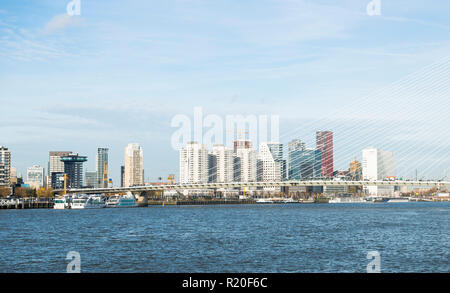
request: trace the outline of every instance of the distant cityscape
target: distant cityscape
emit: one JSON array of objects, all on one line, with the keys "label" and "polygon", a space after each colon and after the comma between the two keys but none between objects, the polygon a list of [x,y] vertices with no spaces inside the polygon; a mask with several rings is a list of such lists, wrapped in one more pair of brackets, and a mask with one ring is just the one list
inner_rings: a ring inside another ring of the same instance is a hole
[{"label": "distant cityscape", "polygon": [[[347,170],[334,170],[333,131],[316,131],[316,147],[310,149],[301,139],[294,139],[288,143],[287,160],[284,155],[284,145],[278,142],[261,142],[257,151],[253,146],[252,141],[247,139],[236,139],[231,147],[219,144],[213,145],[211,151],[205,145],[190,141],[179,152],[179,180],[175,179],[175,174],[167,174],[167,182],[160,177],[158,182],[144,182],[143,155],[142,147],[136,143],[129,143],[124,150],[124,163],[120,168],[120,187],[140,186],[148,184],[189,184],[247,182],[275,182],[287,180],[308,180],[317,179],[348,180],[390,180],[395,179],[394,157],[392,152],[374,148],[362,149],[362,163],[356,159],[350,162]],[[69,151],[50,151],[47,169],[37,164],[26,169],[26,179],[19,175],[16,168],[12,167],[11,151],[3,145],[0,149],[0,187],[23,187],[33,189],[63,189],[66,177],[66,188],[103,188],[114,187],[109,175],[108,148],[103,147],[97,148],[96,171],[84,171],[83,166],[88,157]],[[318,186],[309,188],[298,187],[297,192],[337,193],[354,193],[362,191],[371,195],[392,195],[395,191],[393,186],[368,186],[361,190],[356,187],[338,186]],[[263,187],[266,191],[279,192],[280,187]],[[253,192],[249,188],[248,193]]]}]

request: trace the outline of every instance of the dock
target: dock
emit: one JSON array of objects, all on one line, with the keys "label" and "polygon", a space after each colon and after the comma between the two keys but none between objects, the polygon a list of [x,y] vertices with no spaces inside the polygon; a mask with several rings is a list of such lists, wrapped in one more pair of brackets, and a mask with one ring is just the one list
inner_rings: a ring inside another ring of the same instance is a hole
[{"label": "dock", "polygon": [[54,202],[52,198],[35,198],[31,199],[0,199],[0,209],[49,209],[53,208],[53,206]]}]

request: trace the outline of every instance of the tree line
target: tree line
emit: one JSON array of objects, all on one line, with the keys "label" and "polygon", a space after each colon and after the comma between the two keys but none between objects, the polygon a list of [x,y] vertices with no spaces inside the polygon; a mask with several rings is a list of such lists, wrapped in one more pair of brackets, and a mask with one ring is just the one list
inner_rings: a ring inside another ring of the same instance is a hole
[{"label": "tree line", "polygon": [[[45,198],[51,198],[54,196],[52,188],[44,189],[33,189],[22,187],[15,187],[17,188],[13,188],[13,196],[24,198],[34,197]],[[7,187],[0,187],[0,197],[3,198],[7,197],[11,195],[11,188]]]}]

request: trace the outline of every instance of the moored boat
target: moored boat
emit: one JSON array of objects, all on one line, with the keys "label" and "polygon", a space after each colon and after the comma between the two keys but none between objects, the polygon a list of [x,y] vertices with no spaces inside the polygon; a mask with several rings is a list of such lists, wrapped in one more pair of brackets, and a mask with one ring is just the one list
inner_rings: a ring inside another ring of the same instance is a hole
[{"label": "moored boat", "polygon": [[106,202],[106,207],[109,208],[121,208],[134,207],[138,207],[138,205],[134,196],[131,192],[129,192],[125,195],[114,195],[110,196]]},{"label": "moored boat", "polygon": [[106,206],[105,200],[99,195],[91,195],[87,200],[85,204],[85,209],[94,209],[105,208]]},{"label": "moored boat", "polygon": [[71,205],[71,209],[84,209],[87,201],[88,200],[88,196],[84,194],[80,194],[82,195],[77,195],[73,197]]}]

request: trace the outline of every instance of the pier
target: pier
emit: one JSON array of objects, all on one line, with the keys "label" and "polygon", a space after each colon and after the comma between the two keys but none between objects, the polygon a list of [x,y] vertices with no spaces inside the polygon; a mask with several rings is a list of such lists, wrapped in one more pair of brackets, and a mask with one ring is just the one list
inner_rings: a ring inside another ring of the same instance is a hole
[{"label": "pier", "polygon": [[0,199],[0,209],[48,209],[53,208],[53,204],[54,204],[53,198],[39,198],[27,199],[20,198],[16,199]]}]

